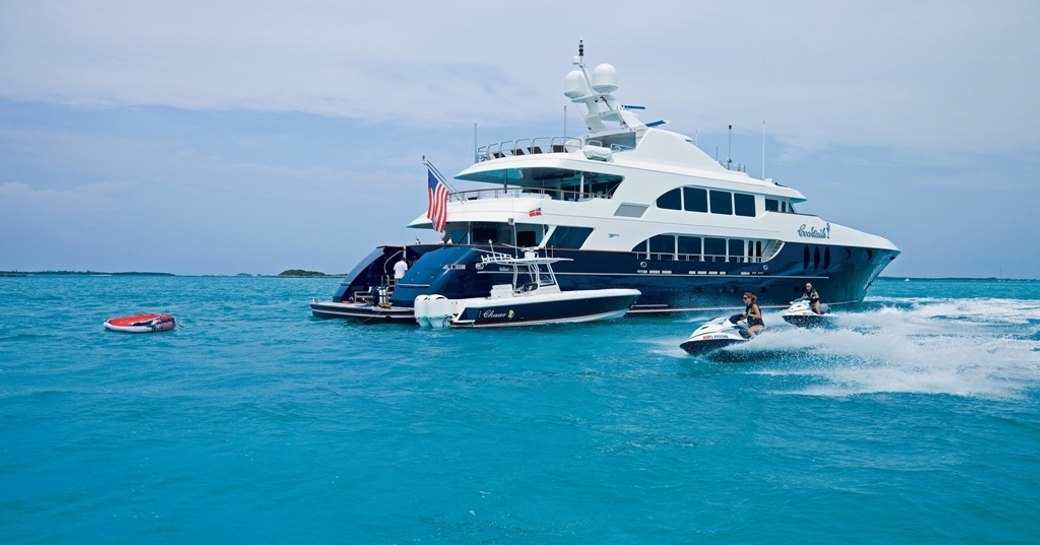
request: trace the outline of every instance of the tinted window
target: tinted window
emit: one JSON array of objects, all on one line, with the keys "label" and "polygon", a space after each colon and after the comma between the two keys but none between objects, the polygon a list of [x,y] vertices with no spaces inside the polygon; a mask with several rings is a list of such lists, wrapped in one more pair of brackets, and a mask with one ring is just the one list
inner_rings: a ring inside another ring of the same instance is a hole
[{"label": "tinted window", "polygon": [[732,194],[729,192],[712,190],[710,194],[711,213],[718,214],[732,214]]},{"label": "tinted window", "polygon": [[755,216],[755,204],[753,195],[734,193],[734,209],[737,216],[746,216],[751,217]]},{"label": "tinted window", "polygon": [[561,248],[580,248],[581,246],[592,232],[592,228],[580,227],[576,227],[558,226],[554,231],[546,246]]},{"label": "tinted window", "polygon": [[665,209],[680,210],[681,208],[681,196],[680,189],[677,188],[666,193],[657,199],[656,203],[659,208]]},{"label": "tinted window", "polygon": [[670,235],[660,235],[652,237],[649,241],[651,253],[674,253],[675,249],[675,237]]},{"label": "tinted window", "polygon": [[705,255],[725,255],[726,251],[726,240],[718,238],[704,238],[704,251]]},{"label": "tinted window", "polygon": [[729,255],[731,259],[736,259],[742,257],[744,254],[744,241],[739,239],[729,239]]},{"label": "tinted window", "polygon": [[775,212],[779,210],[778,201],[774,199],[765,199],[765,207],[766,211],[771,211]]},{"label": "tinted window", "polygon": [[516,245],[522,247],[529,247],[537,245],[536,237],[536,233],[532,231],[520,231],[516,233]]},{"label": "tinted window", "polygon": [[505,241],[498,240],[498,229],[495,227],[473,227],[472,232],[472,240],[474,244],[500,243]]},{"label": "tinted window", "polygon": [[708,208],[707,193],[704,189],[688,187],[683,187],[684,206],[684,210],[695,212],[708,212]]},{"label": "tinted window", "polygon": [[678,253],[683,254],[700,255],[701,251],[701,241],[700,237],[680,236],[678,238]]}]

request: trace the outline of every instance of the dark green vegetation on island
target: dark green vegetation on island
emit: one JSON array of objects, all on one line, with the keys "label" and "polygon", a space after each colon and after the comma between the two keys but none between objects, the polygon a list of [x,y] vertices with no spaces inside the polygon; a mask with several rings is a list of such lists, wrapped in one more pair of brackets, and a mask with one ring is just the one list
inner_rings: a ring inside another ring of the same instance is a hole
[{"label": "dark green vegetation on island", "polygon": [[321,272],[301,270],[302,269],[292,269],[281,272],[277,275],[278,277],[301,278],[323,278],[327,277],[344,276],[342,275],[331,275]]}]

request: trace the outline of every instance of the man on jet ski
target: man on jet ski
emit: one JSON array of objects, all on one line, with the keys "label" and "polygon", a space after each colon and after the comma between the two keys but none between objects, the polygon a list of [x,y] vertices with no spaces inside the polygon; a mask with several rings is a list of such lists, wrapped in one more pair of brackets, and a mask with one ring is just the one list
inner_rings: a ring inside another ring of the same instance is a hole
[{"label": "man on jet ski", "polygon": [[813,312],[819,315],[822,313],[819,294],[813,287],[811,283],[806,283],[803,291],[802,298],[804,299],[808,299]]}]

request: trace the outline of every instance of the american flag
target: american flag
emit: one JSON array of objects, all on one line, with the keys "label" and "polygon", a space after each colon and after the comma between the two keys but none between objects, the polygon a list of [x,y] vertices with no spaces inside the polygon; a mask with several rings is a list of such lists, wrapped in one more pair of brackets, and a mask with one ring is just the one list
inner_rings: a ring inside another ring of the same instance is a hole
[{"label": "american flag", "polygon": [[435,176],[432,171],[428,169],[428,203],[427,218],[432,221],[434,229],[439,232],[445,231],[447,219],[447,203],[449,192],[445,184],[438,180]]}]

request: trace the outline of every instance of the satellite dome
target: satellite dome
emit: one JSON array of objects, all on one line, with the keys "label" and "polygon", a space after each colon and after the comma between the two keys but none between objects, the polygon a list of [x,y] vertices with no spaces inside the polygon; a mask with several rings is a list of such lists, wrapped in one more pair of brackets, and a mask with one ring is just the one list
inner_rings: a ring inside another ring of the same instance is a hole
[{"label": "satellite dome", "polygon": [[572,99],[578,98],[590,94],[585,80],[584,75],[581,70],[574,70],[565,75],[564,88],[564,95]]},{"label": "satellite dome", "polygon": [[617,81],[617,71],[614,66],[605,63],[596,66],[592,73],[591,79],[593,89],[600,93],[607,94],[614,92],[618,88]]}]

